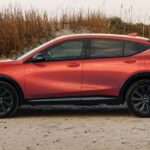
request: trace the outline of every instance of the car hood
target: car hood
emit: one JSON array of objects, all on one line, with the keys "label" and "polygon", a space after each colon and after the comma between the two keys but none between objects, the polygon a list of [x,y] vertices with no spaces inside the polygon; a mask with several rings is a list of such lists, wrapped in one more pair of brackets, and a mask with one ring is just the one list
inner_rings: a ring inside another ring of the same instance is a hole
[{"label": "car hood", "polygon": [[3,64],[8,64],[21,63],[21,61],[14,60],[10,59],[6,59],[4,60],[0,60],[0,65]]},{"label": "car hood", "polygon": [[3,59],[5,60],[0,60],[0,64],[2,62],[9,62],[14,60],[8,59]]}]

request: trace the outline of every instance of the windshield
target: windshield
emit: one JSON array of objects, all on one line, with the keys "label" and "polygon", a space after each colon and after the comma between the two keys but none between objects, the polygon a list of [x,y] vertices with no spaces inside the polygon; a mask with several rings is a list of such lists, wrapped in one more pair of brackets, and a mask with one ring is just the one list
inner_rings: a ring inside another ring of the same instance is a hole
[{"label": "windshield", "polygon": [[17,59],[17,60],[21,60],[27,57],[31,54],[35,52],[41,48],[47,45],[48,44],[49,44],[55,41],[56,39],[49,41],[37,47],[30,51],[18,58]]}]

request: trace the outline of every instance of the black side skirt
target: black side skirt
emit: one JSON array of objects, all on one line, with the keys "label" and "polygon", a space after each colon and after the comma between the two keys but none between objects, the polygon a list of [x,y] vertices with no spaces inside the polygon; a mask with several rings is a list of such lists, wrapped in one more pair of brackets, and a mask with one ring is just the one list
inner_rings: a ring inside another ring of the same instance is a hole
[{"label": "black side skirt", "polygon": [[52,104],[55,105],[65,105],[63,104],[68,105],[66,104],[70,105],[72,104],[75,105],[94,105],[101,104],[116,105],[121,104],[121,102],[118,97],[112,96],[85,96],[83,97],[67,97],[51,98],[39,99],[27,100],[23,101],[26,103],[24,104],[39,105]]}]

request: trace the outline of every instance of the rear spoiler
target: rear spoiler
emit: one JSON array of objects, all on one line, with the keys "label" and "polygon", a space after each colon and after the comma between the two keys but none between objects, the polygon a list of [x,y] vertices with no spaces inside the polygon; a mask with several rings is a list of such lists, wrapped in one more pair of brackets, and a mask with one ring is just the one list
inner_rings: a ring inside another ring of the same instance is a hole
[{"label": "rear spoiler", "polygon": [[127,34],[127,36],[141,38],[139,39],[143,39],[149,42],[150,44],[150,39],[148,38],[137,36],[139,35],[135,32],[133,33],[131,33]]}]

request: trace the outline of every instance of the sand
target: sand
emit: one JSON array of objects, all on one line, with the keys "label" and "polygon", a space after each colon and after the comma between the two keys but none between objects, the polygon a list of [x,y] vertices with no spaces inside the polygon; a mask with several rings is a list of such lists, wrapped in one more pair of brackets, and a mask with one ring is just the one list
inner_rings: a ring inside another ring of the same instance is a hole
[{"label": "sand", "polygon": [[68,106],[41,106],[35,107],[26,106],[19,108],[14,118],[0,119],[0,150],[131,150],[137,149],[146,150],[150,150],[150,123],[149,119],[144,119],[133,116],[129,113],[127,107],[116,107],[94,106],[90,107]]}]

